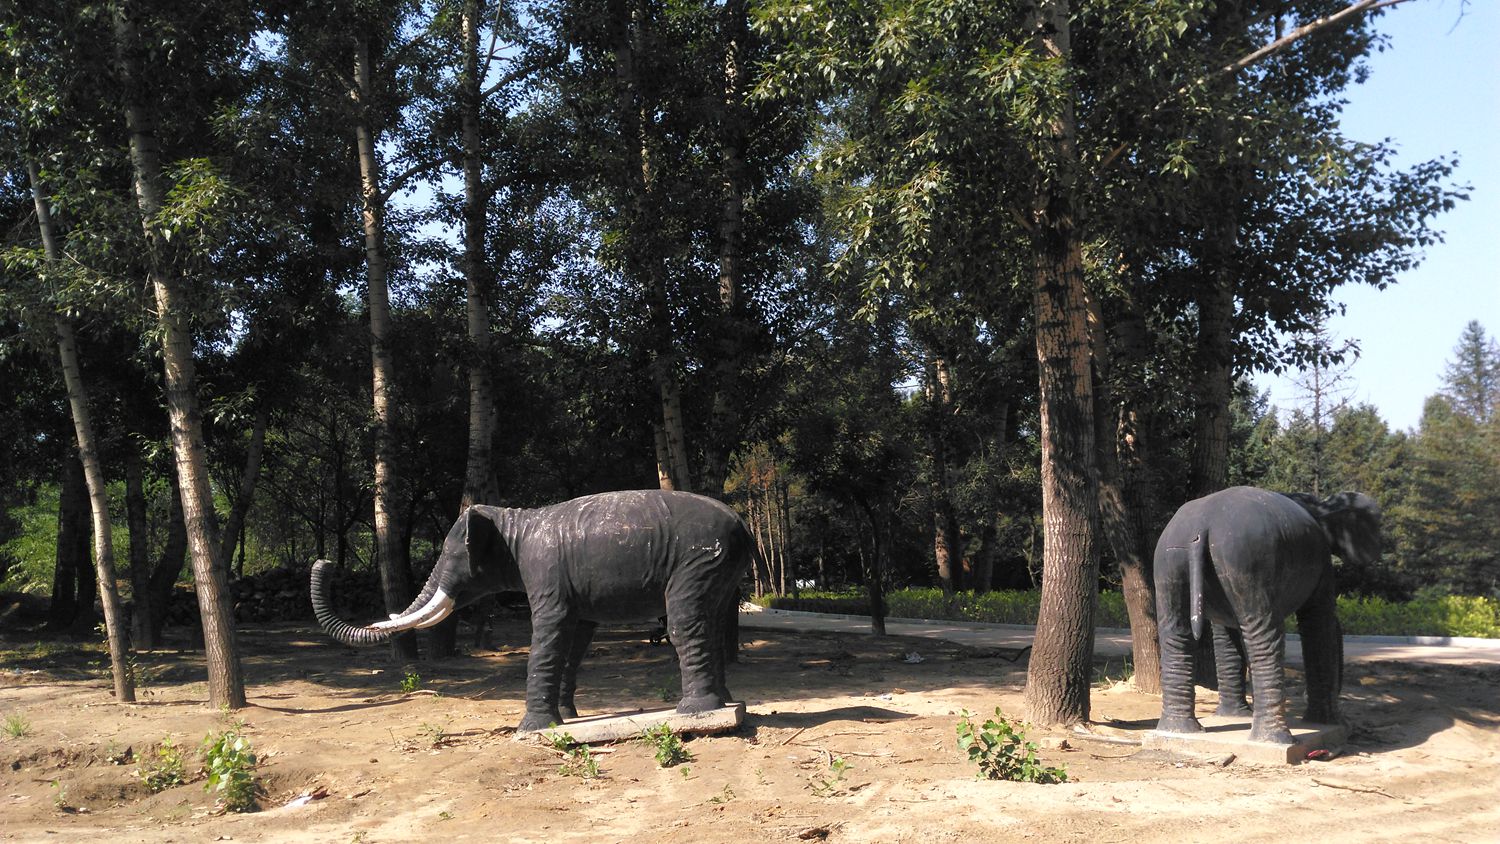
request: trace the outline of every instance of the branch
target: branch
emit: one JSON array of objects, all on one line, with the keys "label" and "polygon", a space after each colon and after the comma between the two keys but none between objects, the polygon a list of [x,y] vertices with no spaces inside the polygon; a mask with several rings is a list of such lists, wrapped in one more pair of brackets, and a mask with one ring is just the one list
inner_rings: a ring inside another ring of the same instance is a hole
[{"label": "branch", "polygon": [[393,195],[404,187],[405,183],[416,176],[441,166],[446,163],[451,163],[455,157],[452,153],[438,158],[413,165],[394,177],[380,194],[379,199],[381,203],[388,201]]},{"label": "branch", "polygon": [[[1336,12],[1312,21],[1257,49],[1220,69],[1219,74],[1234,74],[1278,52],[1299,40],[1326,28],[1339,24],[1349,18],[1368,12],[1401,4],[1410,0],[1358,0]],[[1208,80],[1199,80],[1199,84]]]},{"label": "branch", "polygon": [[519,66],[510,71],[481,93],[481,99],[485,99],[503,88],[532,74],[541,70],[554,68],[562,64],[565,59],[565,53],[555,52],[531,63]]}]

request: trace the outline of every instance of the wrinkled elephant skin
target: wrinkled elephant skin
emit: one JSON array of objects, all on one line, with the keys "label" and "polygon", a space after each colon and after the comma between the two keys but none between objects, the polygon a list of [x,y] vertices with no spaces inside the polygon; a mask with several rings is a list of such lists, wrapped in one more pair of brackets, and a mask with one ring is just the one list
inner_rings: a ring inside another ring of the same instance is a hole
[{"label": "wrinkled elephant skin", "polygon": [[687,714],[712,710],[731,700],[725,681],[726,644],[722,626],[737,607],[739,582],[755,554],[753,540],[737,513],[716,500],[688,493],[650,490],[596,494],[537,509],[514,509],[477,505],[468,508],[451,528],[437,562],[421,593],[406,612],[367,627],[354,627],[334,616],[326,596],[326,573],[332,564],[320,561],[314,566],[312,595],[315,612],[325,631],[346,644],[365,645],[383,641],[394,632],[434,626],[458,607],[497,591],[524,591],[530,604],[533,631],[528,666],[526,709],[521,730],[542,729],[577,715],[574,697],[578,667],[599,623],[667,620],[668,634],[679,656],[683,695],[676,710]]},{"label": "wrinkled elephant skin", "polygon": [[1281,494],[1250,487],[1233,487],[1184,504],[1165,527],[1156,547],[1154,562],[1162,672],[1163,707],[1158,729],[1165,732],[1199,732],[1202,728],[1193,712],[1192,644],[1212,622],[1220,682],[1221,712],[1232,713],[1243,706],[1242,660],[1248,661],[1253,697],[1251,740],[1289,744],[1293,740],[1285,722],[1284,620],[1295,612],[1302,641],[1308,699],[1305,718],[1316,723],[1337,723],[1342,667],[1342,636],[1336,616],[1336,594],[1331,553],[1353,563],[1372,564],[1379,556],[1380,512],[1372,498],[1356,493],[1343,493],[1321,501],[1305,494]]}]

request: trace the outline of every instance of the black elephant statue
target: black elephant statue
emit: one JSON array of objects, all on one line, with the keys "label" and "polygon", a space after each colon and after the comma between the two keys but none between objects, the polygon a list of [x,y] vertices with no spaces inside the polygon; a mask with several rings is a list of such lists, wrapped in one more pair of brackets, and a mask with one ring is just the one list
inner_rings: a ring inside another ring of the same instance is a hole
[{"label": "black elephant statue", "polygon": [[739,582],[756,553],[753,539],[737,513],[717,500],[689,493],[648,490],[596,494],[537,509],[518,509],[471,505],[450,529],[431,575],[411,607],[385,621],[358,628],[338,618],[329,606],[326,575],[333,564],[319,560],[312,569],[312,602],[317,620],[328,635],[349,645],[377,644],[397,632],[432,627],[460,606],[497,591],[524,591],[531,607],[532,629],[523,730],[538,730],[578,716],[574,700],[578,668],[599,623],[655,621],[665,615],[670,640],[679,657],[682,693],[677,712],[696,713],[718,708],[731,700],[725,681],[726,643],[722,628],[737,604]]},{"label": "black elephant statue", "polygon": [[1380,510],[1373,498],[1348,491],[1323,500],[1305,494],[1283,494],[1240,485],[1185,503],[1172,517],[1158,541],[1154,557],[1163,699],[1158,731],[1189,733],[1203,730],[1194,714],[1193,645],[1209,622],[1213,624],[1222,714],[1238,714],[1244,710],[1244,666],[1248,662],[1253,698],[1251,740],[1287,744],[1293,741],[1285,719],[1285,618],[1295,613],[1302,642],[1307,692],[1306,720],[1316,723],[1337,723],[1342,670],[1342,635],[1337,618],[1332,553],[1353,564],[1372,565],[1380,556]]}]

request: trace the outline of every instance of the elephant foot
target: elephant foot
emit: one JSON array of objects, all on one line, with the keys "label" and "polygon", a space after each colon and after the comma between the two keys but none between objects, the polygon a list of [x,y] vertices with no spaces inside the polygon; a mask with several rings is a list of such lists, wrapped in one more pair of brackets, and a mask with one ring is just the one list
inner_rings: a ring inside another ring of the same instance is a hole
[{"label": "elephant foot", "polygon": [[1242,699],[1238,700],[1221,698],[1216,711],[1216,715],[1239,717],[1248,717],[1252,715],[1252,711],[1248,704]]},{"label": "elephant foot", "polygon": [[710,694],[701,696],[683,697],[676,708],[677,712],[681,714],[695,714],[712,711],[721,708],[724,704],[723,700],[716,695]]},{"label": "elephant foot", "polygon": [[1286,745],[1294,744],[1293,738],[1289,730],[1284,723],[1276,722],[1264,722],[1257,720],[1252,723],[1251,731],[1249,737],[1250,741]]},{"label": "elephant foot", "polygon": [[1156,729],[1158,732],[1173,733],[1198,733],[1203,732],[1203,727],[1196,717],[1189,715],[1164,715],[1159,719]]},{"label": "elephant foot", "polygon": [[564,720],[573,720],[579,717],[576,706],[570,703],[560,703],[558,709],[559,713]]},{"label": "elephant foot", "polygon": [[517,729],[523,732],[544,730],[563,723],[564,719],[556,709],[549,712],[535,712],[528,710]]}]

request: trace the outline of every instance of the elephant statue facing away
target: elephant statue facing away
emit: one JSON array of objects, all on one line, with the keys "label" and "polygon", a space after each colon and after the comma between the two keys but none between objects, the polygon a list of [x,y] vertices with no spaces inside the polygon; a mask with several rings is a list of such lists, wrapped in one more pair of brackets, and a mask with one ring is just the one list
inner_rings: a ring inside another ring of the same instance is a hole
[{"label": "elephant statue facing away", "polygon": [[753,539],[737,513],[718,501],[689,493],[651,490],[597,494],[534,510],[473,505],[451,527],[434,568],[420,594],[407,610],[379,623],[357,628],[336,617],[326,596],[329,561],[317,561],[312,570],[312,602],[318,622],[331,637],[350,645],[377,644],[397,632],[432,627],[460,606],[497,591],[525,591],[531,609],[532,633],[523,730],[538,730],[577,716],[574,697],[578,667],[600,622],[654,622],[665,615],[671,641],[680,659],[682,696],[676,711],[693,714],[718,708],[731,700],[725,681],[726,643],[721,628],[737,602],[739,581],[756,553]]},{"label": "elephant statue facing away", "polygon": [[1285,720],[1285,618],[1295,612],[1301,637],[1307,691],[1306,720],[1317,723],[1337,723],[1342,670],[1342,635],[1337,618],[1332,554],[1361,565],[1376,563],[1380,554],[1380,509],[1369,496],[1345,491],[1322,501],[1305,494],[1282,494],[1244,486],[1226,489],[1184,504],[1171,519],[1159,539],[1154,556],[1163,698],[1158,731],[1189,733],[1203,730],[1193,711],[1192,651],[1206,624],[1213,623],[1221,714],[1238,714],[1244,710],[1243,661],[1248,661],[1253,695],[1251,740],[1286,744],[1293,742]]}]

